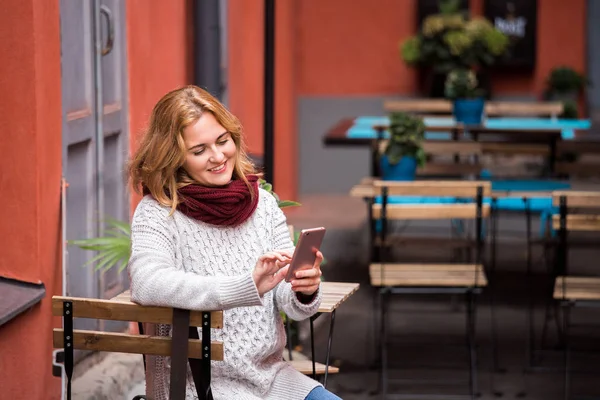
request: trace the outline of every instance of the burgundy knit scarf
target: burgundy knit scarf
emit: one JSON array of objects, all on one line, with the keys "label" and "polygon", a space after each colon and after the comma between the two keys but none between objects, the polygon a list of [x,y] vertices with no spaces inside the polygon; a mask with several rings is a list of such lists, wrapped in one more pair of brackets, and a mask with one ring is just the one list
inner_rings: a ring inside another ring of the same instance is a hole
[{"label": "burgundy knit scarf", "polygon": [[247,178],[251,185],[252,193],[244,181],[240,179],[235,179],[225,186],[221,187],[207,187],[195,184],[188,185],[178,190],[180,196],[182,201],[178,204],[177,209],[187,216],[212,225],[229,226],[235,226],[240,224],[247,220],[253,213],[257,207],[259,194],[258,189],[258,177],[255,175],[248,175]]}]

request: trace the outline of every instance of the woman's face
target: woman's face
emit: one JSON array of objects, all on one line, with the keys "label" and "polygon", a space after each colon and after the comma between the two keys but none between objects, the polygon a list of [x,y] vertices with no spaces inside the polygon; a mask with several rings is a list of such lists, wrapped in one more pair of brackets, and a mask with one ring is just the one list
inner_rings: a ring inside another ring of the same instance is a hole
[{"label": "woman's face", "polygon": [[186,152],[186,158],[183,167],[187,174],[201,185],[209,187],[223,186],[231,181],[236,160],[237,148],[230,134],[216,119],[212,113],[204,112],[198,120],[184,129],[183,136]]}]

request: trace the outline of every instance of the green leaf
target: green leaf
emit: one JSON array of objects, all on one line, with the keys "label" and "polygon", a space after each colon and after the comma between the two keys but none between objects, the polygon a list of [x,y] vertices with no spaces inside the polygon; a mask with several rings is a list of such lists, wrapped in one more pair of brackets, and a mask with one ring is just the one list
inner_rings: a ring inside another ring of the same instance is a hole
[{"label": "green leaf", "polygon": [[294,206],[301,206],[301,204],[297,202],[288,200],[282,200],[284,201],[279,201],[278,206],[281,208],[289,207]]}]

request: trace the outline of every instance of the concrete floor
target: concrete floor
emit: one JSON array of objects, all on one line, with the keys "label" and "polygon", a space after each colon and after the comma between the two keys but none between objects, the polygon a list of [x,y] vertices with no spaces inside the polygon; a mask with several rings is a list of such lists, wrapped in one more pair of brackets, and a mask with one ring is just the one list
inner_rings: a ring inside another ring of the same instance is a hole
[{"label": "concrete floor", "polygon": [[[497,275],[479,299],[477,314],[477,334],[479,365],[478,384],[482,399],[508,399],[525,398],[535,400],[563,399],[562,352],[556,348],[556,329],[550,329],[549,350],[539,364],[551,369],[526,373],[527,313],[530,292],[535,302],[536,336],[540,334],[544,312],[544,302],[548,295],[541,252],[534,252],[534,290],[528,288],[525,272],[524,219],[518,215],[502,216],[500,231],[502,242],[498,249]],[[360,282],[361,287],[357,293],[341,306],[336,315],[332,354],[333,362],[341,368],[340,373],[329,377],[328,388],[346,400],[378,398],[378,360],[374,343],[374,301],[378,293],[369,285],[368,268],[368,247],[365,222],[366,214],[363,203],[343,196],[313,196],[300,199],[304,206],[288,213],[288,221],[298,229],[323,225],[329,229],[322,249],[329,262],[324,268],[324,278],[330,281]],[[420,295],[393,296],[389,317],[392,342],[388,355],[393,365],[390,375],[397,378],[426,380],[453,379],[460,383],[452,385],[431,383],[392,385],[389,391],[405,394],[468,394],[468,360],[465,345],[465,315],[461,297]],[[577,369],[595,369],[595,373],[573,373],[573,393],[600,397],[600,382],[597,378],[600,367],[600,351],[597,357],[586,350],[587,355],[573,355],[573,363]],[[580,348],[600,350],[600,329],[577,328],[572,344]],[[409,261],[432,261],[449,260],[451,256],[435,249],[406,249],[401,252],[400,257]],[[500,370],[492,374],[491,293],[494,293]],[[600,308],[576,309],[573,318],[575,323],[600,323]],[[321,323],[315,333],[317,361],[324,362],[328,324]],[[572,264],[584,268],[596,264],[600,248],[596,250],[574,254]],[[416,231],[436,230],[441,228],[413,226]],[[304,353],[310,354],[308,343],[304,343]],[[418,398],[433,399],[431,395]]]}]

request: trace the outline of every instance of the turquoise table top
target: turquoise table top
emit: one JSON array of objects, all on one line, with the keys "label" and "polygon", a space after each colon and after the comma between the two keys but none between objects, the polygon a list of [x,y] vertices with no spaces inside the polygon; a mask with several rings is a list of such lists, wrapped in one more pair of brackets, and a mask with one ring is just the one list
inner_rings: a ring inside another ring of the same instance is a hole
[{"label": "turquoise table top", "polygon": [[[534,130],[539,129],[560,129],[563,140],[574,139],[574,130],[581,129],[588,129],[592,126],[590,120],[570,120],[539,118],[512,118],[502,117],[500,118],[489,118],[484,121],[483,126],[487,128],[494,129]],[[363,116],[355,119],[354,124],[347,132],[347,138],[363,139],[376,138],[377,132],[371,127],[374,125],[385,125],[389,124],[389,117],[377,117]],[[454,118],[450,117],[433,117],[429,118],[424,118],[425,127],[452,127],[456,125]],[[448,132],[425,132],[425,138],[431,140],[449,140],[452,135]]]}]

